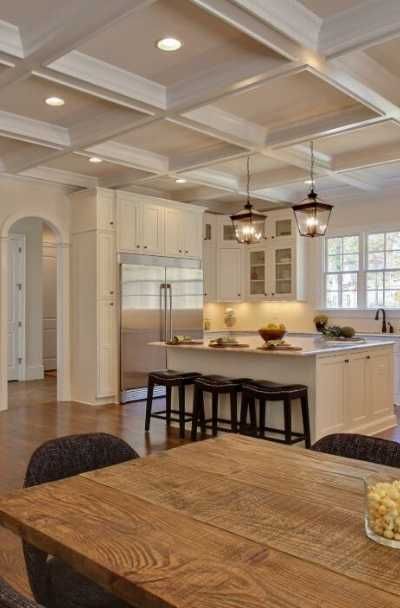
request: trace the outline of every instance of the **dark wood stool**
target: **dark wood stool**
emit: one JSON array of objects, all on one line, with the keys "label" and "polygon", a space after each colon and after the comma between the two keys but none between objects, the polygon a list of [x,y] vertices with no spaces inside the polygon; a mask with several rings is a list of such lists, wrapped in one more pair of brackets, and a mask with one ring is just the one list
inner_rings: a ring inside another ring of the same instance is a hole
[{"label": "dark wood stool", "polygon": [[[192,414],[186,413],[186,406],[185,401],[186,395],[185,386],[193,385],[194,381],[202,375],[196,372],[181,372],[173,370],[162,370],[152,372],[148,375],[148,388],[146,410],[145,431],[149,431],[150,427],[150,420],[152,417],[166,420],[168,427],[171,421],[178,421],[180,430],[179,434],[182,439],[185,435],[185,423],[192,418]],[[155,385],[166,386],[166,409],[152,413],[153,393]],[[173,386],[178,388],[178,396],[179,410],[171,409],[171,395]],[[171,415],[173,414],[178,415],[178,417]]]},{"label": "dark wood stool", "polygon": [[[308,388],[304,385],[291,385],[279,384],[262,380],[258,381],[251,381],[243,385],[241,416],[240,426],[241,432],[246,433],[247,418],[248,410],[250,414],[250,425],[251,433],[257,435],[262,438],[291,445],[304,440],[306,449],[311,447],[309,414],[308,395]],[[278,401],[283,402],[284,425],[284,430],[266,426],[266,414],[267,402]],[[301,406],[303,425],[303,433],[296,432],[292,430],[292,402],[297,399],[301,400]],[[265,432],[274,433],[279,433],[284,435],[284,439],[280,439],[275,437],[265,437]],[[259,401],[259,425],[257,430],[256,409],[256,401]]]},{"label": "dark wood stool", "polygon": [[[250,379],[232,379],[224,376],[216,375],[204,375],[194,381],[194,393],[193,406],[192,429],[191,436],[192,440],[197,440],[197,427],[200,424],[203,435],[207,428],[211,428],[213,436],[217,435],[219,430],[229,430],[218,425],[221,423],[229,424],[232,432],[238,432],[238,413],[237,398],[242,389],[242,383]],[[218,414],[219,404],[219,395],[230,394],[230,402],[231,416],[230,420],[220,418]],[[204,393],[210,393],[212,400],[212,410],[211,419],[206,420],[205,416],[204,401]]]}]

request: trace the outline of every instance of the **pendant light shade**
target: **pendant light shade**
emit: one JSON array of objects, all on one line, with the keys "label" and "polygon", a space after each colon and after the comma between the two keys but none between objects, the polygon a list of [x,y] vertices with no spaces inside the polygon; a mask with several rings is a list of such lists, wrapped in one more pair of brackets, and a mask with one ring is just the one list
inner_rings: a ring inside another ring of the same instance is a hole
[{"label": "pendant light shade", "polygon": [[306,237],[319,237],[325,235],[328,225],[333,206],[320,200],[315,190],[314,169],[314,149],[313,142],[311,142],[311,189],[305,200],[301,203],[297,204],[292,207],[296,220],[300,235]]},{"label": "pendant light shade", "polygon": [[257,243],[266,238],[265,227],[266,215],[255,211],[250,201],[250,160],[248,156],[247,161],[247,200],[246,204],[242,210],[236,213],[231,216],[235,237],[238,242],[242,244],[252,244]]}]

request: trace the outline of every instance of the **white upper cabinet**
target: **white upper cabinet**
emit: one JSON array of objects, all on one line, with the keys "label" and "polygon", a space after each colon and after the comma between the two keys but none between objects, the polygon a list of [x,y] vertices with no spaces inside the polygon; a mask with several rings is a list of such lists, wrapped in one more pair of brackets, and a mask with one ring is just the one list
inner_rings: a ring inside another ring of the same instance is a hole
[{"label": "white upper cabinet", "polygon": [[162,255],[163,247],[164,209],[160,206],[143,201],[138,200],[136,195],[122,192],[117,192],[117,199],[118,246],[119,251]]},{"label": "white upper cabinet", "polygon": [[99,189],[97,195],[97,228],[101,230],[115,230],[115,193],[111,191]]},{"label": "white upper cabinet", "polygon": [[175,208],[171,203],[150,197],[140,197],[136,194],[117,191],[117,216],[118,238],[118,250],[122,252],[138,253],[154,255],[178,257],[202,257],[202,210],[196,211],[179,208],[179,203]]},{"label": "white upper cabinet", "polygon": [[241,301],[243,294],[242,267],[242,257],[240,249],[227,249],[218,249],[218,268],[217,272],[218,280],[217,291],[219,300],[228,302],[233,301]]},{"label": "white upper cabinet", "polygon": [[115,240],[115,236],[113,232],[107,231],[99,231],[97,238],[97,274],[98,278],[97,285],[98,293],[97,295],[98,299],[113,298],[115,294],[116,286],[116,263]]},{"label": "white upper cabinet", "polygon": [[238,249],[243,246],[236,240],[232,222],[229,216],[219,216],[217,224],[218,232],[218,246],[224,248],[234,248]]}]

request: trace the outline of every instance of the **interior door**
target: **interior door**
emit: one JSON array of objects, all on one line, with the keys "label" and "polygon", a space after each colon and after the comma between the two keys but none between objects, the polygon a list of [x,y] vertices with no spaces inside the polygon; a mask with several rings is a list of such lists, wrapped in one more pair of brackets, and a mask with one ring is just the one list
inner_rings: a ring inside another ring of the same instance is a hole
[{"label": "interior door", "polygon": [[23,380],[25,376],[25,237],[21,235],[10,235],[9,240],[9,263],[8,286],[8,380]]},{"label": "interior door", "polygon": [[[166,367],[166,358],[165,349],[149,346],[150,342],[164,341],[166,337],[166,310],[165,267],[158,266],[122,264],[121,269],[121,388],[122,392],[130,391],[133,395],[131,400],[145,397],[144,389],[147,385],[148,372]],[[135,390],[139,392],[133,394]]]},{"label": "interior door", "polygon": [[202,338],[203,334],[203,299],[204,295],[203,278],[203,271],[200,269],[173,267],[174,268],[167,267],[166,272],[166,285],[168,318],[167,327],[167,336],[170,340],[174,335],[182,335],[189,336],[193,338]]}]

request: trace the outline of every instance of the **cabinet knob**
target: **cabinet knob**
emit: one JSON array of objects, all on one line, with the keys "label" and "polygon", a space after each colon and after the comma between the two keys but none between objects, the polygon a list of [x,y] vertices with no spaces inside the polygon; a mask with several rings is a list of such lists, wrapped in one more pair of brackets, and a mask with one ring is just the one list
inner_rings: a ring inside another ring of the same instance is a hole
[{"label": "cabinet knob", "polygon": [[185,254],[188,254],[190,252],[187,250],[185,250]]},{"label": "cabinet knob", "polygon": [[275,296],[275,293],[271,293],[271,296]]},{"label": "cabinet knob", "polygon": [[140,248],[140,245],[136,245],[137,248]]},{"label": "cabinet knob", "polygon": [[236,294],[240,297],[241,295],[241,293]]},{"label": "cabinet knob", "polygon": [[112,302],[110,302],[110,306],[114,306],[114,303]]},{"label": "cabinet knob", "polygon": [[109,221],[110,225],[114,225],[114,221],[110,221],[110,223]]},{"label": "cabinet knob", "polygon": [[182,253],[182,249],[177,250],[180,252],[178,253]]},{"label": "cabinet knob", "polygon": [[349,363],[349,359],[345,359],[344,363],[345,362],[347,365]]},{"label": "cabinet knob", "polygon": [[264,292],[264,296],[268,296],[268,293]]},{"label": "cabinet knob", "polygon": [[147,249],[148,247],[149,246],[144,246],[144,249]]},{"label": "cabinet knob", "polygon": [[371,359],[370,355],[368,355],[367,354],[366,359],[370,360],[368,359]]},{"label": "cabinet knob", "polygon": [[109,293],[111,294],[109,295],[113,295],[114,293],[114,292],[112,289]]}]

